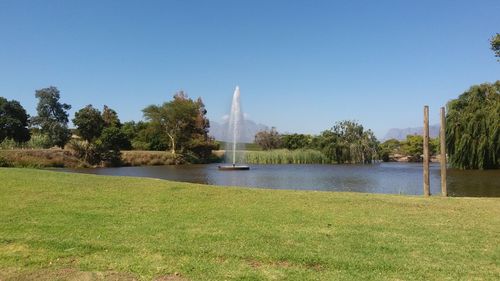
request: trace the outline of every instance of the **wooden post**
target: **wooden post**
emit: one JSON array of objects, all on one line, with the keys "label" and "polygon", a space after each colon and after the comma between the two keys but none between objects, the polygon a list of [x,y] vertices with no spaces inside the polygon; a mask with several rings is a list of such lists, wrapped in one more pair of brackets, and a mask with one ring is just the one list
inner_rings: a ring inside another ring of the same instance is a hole
[{"label": "wooden post", "polygon": [[447,165],[446,152],[445,131],[446,127],[445,120],[445,108],[441,106],[440,115],[441,122],[440,127],[440,159],[441,181],[441,186],[442,196],[447,196]]},{"label": "wooden post", "polygon": [[430,190],[429,167],[429,108],[428,106],[424,106],[424,119],[423,142],[423,182],[424,196],[428,197],[429,195],[430,197]]}]

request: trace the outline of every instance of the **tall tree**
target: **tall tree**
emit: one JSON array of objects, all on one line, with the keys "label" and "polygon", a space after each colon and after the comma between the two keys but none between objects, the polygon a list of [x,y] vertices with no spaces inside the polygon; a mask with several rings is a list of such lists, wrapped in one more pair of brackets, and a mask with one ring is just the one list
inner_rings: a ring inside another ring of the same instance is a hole
[{"label": "tall tree", "polygon": [[422,160],[423,148],[423,136],[419,135],[407,135],[406,140],[402,143],[402,147],[404,154],[408,156],[411,162],[417,161],[421,161]]},{"label": "tall tree", "polygon": [[121,128],[121,129],[130,141],[133,148],[139,150],[145,150],[164,151],[169,147],[168,142],[168,138],[165,133],[163,128],[150,122],[138,121],[140,122],[129,121],[131,122],[125,122]]},{"label": "tall tree", "polygon": [[122,124],[121,123],[118,117],[118,115],[116,111],[110,108],[106,105],[105,104],[102,113],[102,118],[104,122],[104,126],[107,127],[115,127],[120,128]]},{"label": "tall tree", "polygon": [[207,134],[209,125],[208,119],[206,117],[206,110],[201,100],[193,101],[182,91],[175,93],[172,101],[159,105],[151,105],[142,110],[146,119],[151,122],[153,127],[158,126],[162,128],[168,138],[170,146],[171,153],[174,154],[178,151],[182,153],[190,149],[194,138],[195,139],[203,138],[203,141],[210,141]]},{"label": "tall tree", "polygon": [[105,122],[99,110],[95,108],[91,105],[86,106],[75,113],[75,118],[72,120],[74,125],[76,126],[76,130],[77,134],[85,140],[91,142],[99,138],[105,125]]},{"label": "tall tree", "polygon": [[485,169],[500,168],[500,80],[492,84],[489,83],[473,86],[456,99],[452,100],[447,104],[446,129],[446,143],[451,165],[457,168],[466,169]]},{"label": "tall tree", "polygon": [[265,130],[258,132],[255,136],[255,141],[254,139],[255,144],[259,145],[263,150],[268,150],[280,148],[282,144],[281,141],[281,136],[274,126],[273,128],[272,126],[271,130]]},{"label": "tall tree", "polygon": [[28,124],[29,116],[19,102],[14,100],[9,101],[1,96],[0,99],[0,142],[7,138],[12,139],[17,142],[27,142],[30,138],[30,133],[28,129]]},{"label": "tall tree", "polygon": [[282,146],[287,149],[293,150],[300,149],[304,149],[310,146],[312,141],[312,136],[304,134],[300,134],[294,133],[296,134],[287,134],[281,135],[281,138]]},{"label": "tall tree", "polygon": [[[491,48],[492,50],[495,54],[495,56],[500,58],[500,33],[498,33],[490,39]],[[499,60],[500,62],[500,59]]]},{"label": "tall tree", "polygon": [[371,130],[365,130],[362,125],[354,121],[345,120],[345,121],[338,122],[329,130],[322,132],[318,139],[314,141],[315,145],[328,157],[333,161],[339,163],[370,163],[373,159],[378,158],[378,141]]},{"label": "tall tree", "polygon": [[69,140],[71,136],[71,132],[68,128],[68,118],[69,114],[66,112],[72,107],[68,104],[59,102],[60,98],[60,91],[55,87],[51,86],[51,87],[41,89],[36,91],[35,95],[39,100],[37,107],[37,116],[33,117],[32,122],[35,126],[39,126],[42,133],[48,136],[52,145],[55,145],[63,148],[64,146]]}]

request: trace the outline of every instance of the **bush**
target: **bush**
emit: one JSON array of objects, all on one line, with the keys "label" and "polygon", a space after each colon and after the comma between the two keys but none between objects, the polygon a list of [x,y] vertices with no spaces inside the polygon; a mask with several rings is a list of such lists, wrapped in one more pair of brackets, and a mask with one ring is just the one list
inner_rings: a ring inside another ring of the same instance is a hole
[{"label": "bush", "polygon": [[42,134],[33,134],[30,140],[24,144],[25,148],[40,149],[50,148],[51,146],[51,142],[50,138],[46,135]]},{"label": "bush", "polygon": [[17,167],[28,167],[32,168],[55,167],[81,167],[85,165],[75,157],[70,151],[58,149],[18,149],[14,150],[7,150],[1,151],[0,160],[0,166]]},{"label": "bush", "polygon": [[69,144],[70,149],[73,151],[74,156],[90,165],[97,165],[101,163],[101,154],[102,152],[99,146],[94,143],[90,143],[86,141],[78,140],[72,140]]},{"label": "bush", "polygon": [[18,143],[17,143],[12,139],[5,139],[1,142],[0,143],[0,149],[1,149],[5,150],[14,149],[18,147]]},{"label": "bush", "polygon": [[10,161],[6,158],[0,155],[0,167],[11,167],[12,165]]}]

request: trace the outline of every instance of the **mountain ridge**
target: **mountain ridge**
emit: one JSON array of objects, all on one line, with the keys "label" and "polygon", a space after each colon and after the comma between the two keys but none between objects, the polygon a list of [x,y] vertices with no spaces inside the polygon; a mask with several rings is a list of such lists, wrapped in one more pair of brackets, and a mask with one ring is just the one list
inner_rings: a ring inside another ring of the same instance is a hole
[{"label": "mountain ridge", "polygon": [[[386,140],[390,139],[405,140],[407,135],[423,135],[423,127],[410,127],[406,128],[390,128],[382,139],[383,141]],[[435,138],[439,136],[440,125],[436,124],[434,124],[429,126],[429,137],[431,138]]]}]

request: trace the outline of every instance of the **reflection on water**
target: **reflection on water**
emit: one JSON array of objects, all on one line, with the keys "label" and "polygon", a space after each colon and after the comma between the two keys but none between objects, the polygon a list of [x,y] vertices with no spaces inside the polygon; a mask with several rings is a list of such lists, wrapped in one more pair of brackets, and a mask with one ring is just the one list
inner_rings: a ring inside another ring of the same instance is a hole
[{"label": "reflection on water", "polygon": [[[157,166],[108,168],[86,169],[62,169],[66,171],[106,175],[132,176],[158,178],[196,183],[231,186],[258,187],[276,189],[291,189],[337,191],[345,191],[418,195],[422,194],[422,165],[418,163],[381,163],[370,165],[252,165],[250,171],[218,171],[217,164],[203,165]],[[448,188],[450,196],[471,196],[500,197],[500,170],[480,171],[465,171],[448,169]],[[431,163],[431,193],[440,194],[440,175],[438,163]]]}]

